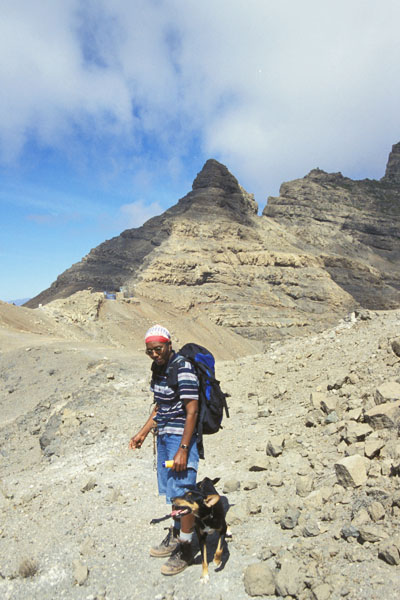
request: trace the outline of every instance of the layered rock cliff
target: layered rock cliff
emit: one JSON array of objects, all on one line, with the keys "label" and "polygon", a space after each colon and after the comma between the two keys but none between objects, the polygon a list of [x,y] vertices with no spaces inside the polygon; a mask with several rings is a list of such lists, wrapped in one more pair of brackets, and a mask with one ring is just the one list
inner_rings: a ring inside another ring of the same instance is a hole
[{"label": "layered rock cliff", "polygon": [[206,315],[212,322],[252,339],[267,339],[319,330],[334,322],[357,306],[388,308],[399,305],[399,188],[393,179],[395,161],[391,158],[389,171],[381,182],[371,181],[356,182],[336,174],[315,170],[303,179],[281,185],[280,198],[270,198],[262,217],[257,215],[258,208],[253,196],[245,191],[225,166],[214,160],[208,160],[194,181],[192,190],[173,207],[136,229],[131,229],[93,249],[86,257],[59,276],[49,289],[30,301],[29,307],[67,296],[79,290],[91,288],[95,291],[117,290],[123,285],[139,300],[161,303],[171,311]]},{"label": "layered rock cliff", "polygon": [[350,294],[361,306],[377,309],[399,307],[400,296],[400,143],[392,147],[385,175],[380,181],[368,180],[355,181],[345,177],[340,173],[326,173],[319,169],[314,169],[304,178],[282,184],[279,198],[270,197],[263,213],[266,217],[274,219],[296,236],[296,243],[302,250],[318,253],[322,262],[334,281]]}]

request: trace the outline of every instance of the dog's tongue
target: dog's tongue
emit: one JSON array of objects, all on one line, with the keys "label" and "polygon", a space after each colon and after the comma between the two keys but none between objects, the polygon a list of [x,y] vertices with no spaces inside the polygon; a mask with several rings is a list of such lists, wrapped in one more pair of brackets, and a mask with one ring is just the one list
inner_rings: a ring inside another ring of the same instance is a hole
[{"label": "dog's tongue", "polygon": [[182,516],[190,511],[188,511],[188,509],[184,508],[186,509],[176,509],[172,510],[171,515],[171,517],[175,518],[176,517]]}]

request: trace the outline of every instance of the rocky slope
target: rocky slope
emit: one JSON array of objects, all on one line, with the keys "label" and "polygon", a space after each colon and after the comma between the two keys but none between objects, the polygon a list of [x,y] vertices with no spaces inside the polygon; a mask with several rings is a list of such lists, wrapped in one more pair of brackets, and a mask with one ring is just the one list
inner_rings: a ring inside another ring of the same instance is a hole
[{"label": "rocky slope", "polygon": [[[151,439],[140,452],[130,452],[126,444],[150,413],[149,360],[137,352],[86,340],[47,339],[38,331],[28,339],[26,313],[38,313],[12,307],[22,311],[19,324],[25,331],[13,332],[21,342],[10,347],[2,343],[0,357],[2,416],[7,409],[9,419],[2,423],[0,441],[0,597],[8,600],[57,598],[126,600],[247,599],[253,596],[307,600],[379,600],[396,597],[400,584],[400,450],[398,441],[400,369],[399,311],[353,313],[331,330],[306,338],[294,338],[270,344],[265,352],[217,363],[217,374],[228,393],[231,416],[217,435],[206,438],[206,460],[201,463],[199,476],[221,477],[218,489],[224,497],[233,536],[226,549],[221,571],[210,570],[210,584],[200,584],[201,568],[198,556],[194,565],[175,578],[164,578],[159,571],[161,561],[148,558],[148,547],[164,535],[162,524],[149,527],[150,519],[165,515],[165,504],[157,496]],[[210,551],[217,541],[210,535]],[[71,327],[60,319],[58,327]]]}]

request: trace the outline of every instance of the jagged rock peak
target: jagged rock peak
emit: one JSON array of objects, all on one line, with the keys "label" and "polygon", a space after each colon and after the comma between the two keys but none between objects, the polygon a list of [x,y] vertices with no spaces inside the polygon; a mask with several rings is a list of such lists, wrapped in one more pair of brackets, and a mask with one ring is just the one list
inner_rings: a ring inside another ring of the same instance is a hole
[{"label": "jagged rock peak", "polygon": [[228,193],[243,192],[236,178],[229,171],[226,166],[213,159],[207,160],[202,169],[198,174],[193,183],[192,187],[193,191],[202,188],[219,188]]},{"label": "jagged rock peak", "polygon": [[394,183],[399,184],[400,182],[400,142],[393,145],[392,150],[389,156],[386,168],[385,177],[384,175],[383,180],[390,183]]},{"label": "jagged rock peak", "polygon": [[341,181],[345,178],[343,176],[341,172],[334,173],[328,173],[323,170],[319,168],[316,168],[311,170],[305,178],[317,181],[333,183]]}]

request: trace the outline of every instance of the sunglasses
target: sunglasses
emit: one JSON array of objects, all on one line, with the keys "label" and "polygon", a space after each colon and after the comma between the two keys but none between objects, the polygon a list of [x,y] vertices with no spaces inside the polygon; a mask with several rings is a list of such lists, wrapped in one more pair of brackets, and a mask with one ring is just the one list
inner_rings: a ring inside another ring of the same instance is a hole
[{"label": "sunglasses", "polygon": [[154,353],[158,355],[160,355],[163,351],[165,347],[166,346],[158,346],[150,349],[146,349],[145,352],[146,354],[150,356]]}]

